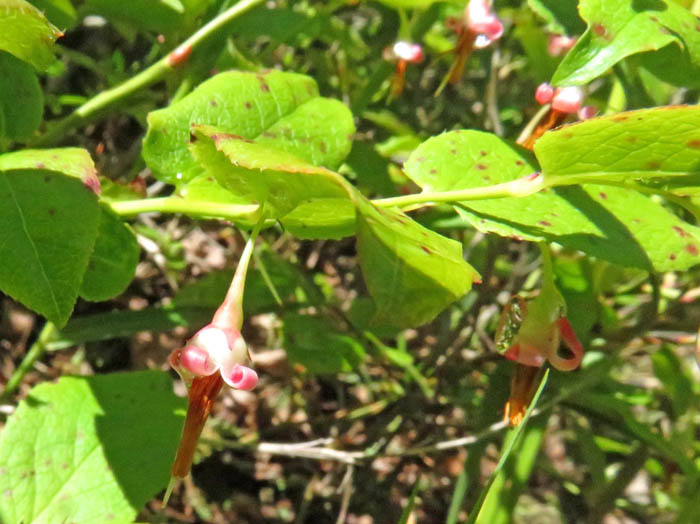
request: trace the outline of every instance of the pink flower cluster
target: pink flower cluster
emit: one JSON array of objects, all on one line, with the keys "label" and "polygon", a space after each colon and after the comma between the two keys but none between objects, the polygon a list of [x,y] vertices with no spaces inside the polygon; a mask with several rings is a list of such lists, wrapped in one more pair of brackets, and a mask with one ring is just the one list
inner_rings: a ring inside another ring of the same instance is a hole
[{"label": "pink flower cluster", "polygon": [[477,35],[474,45],[477,48],[484,48],[494,41],[501,37],[504,31],[503,25],[493,11],[490,0],[471,0],[466,9],[464,15],[464,23],[467,29]]},{"label": "pink flower cluster", "polygon": [[538,103],[542,105],[550,103],[553,110],[566,114],[577,114],[581,120],[592,118],[596,113],[596,108],[592,106],[582,106],[582,102],[584,97],[583,91],[579,86],[574,86],[555,88],[547,83],[542,83],[537,88],[535,94],[535,98]]}]

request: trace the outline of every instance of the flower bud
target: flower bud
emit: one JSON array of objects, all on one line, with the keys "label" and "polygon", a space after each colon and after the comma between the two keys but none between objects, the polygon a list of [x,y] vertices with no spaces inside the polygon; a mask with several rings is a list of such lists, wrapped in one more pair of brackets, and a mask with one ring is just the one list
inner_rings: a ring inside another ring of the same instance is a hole
[{"label": "flower bud", "polygon": [[554,88],[550,85],[548,83],[544,82],[537,87],[535,94],[535,99],[540,105],[544,105],[551,102],[554,94]]},{"label": "flower bud", "polygon": [[234,388],[246,391],[252,390],[257,386],[258,380],[257,372],[243,365],[235,364],[228,374],[222,373],[222,376],[227,384]]}]

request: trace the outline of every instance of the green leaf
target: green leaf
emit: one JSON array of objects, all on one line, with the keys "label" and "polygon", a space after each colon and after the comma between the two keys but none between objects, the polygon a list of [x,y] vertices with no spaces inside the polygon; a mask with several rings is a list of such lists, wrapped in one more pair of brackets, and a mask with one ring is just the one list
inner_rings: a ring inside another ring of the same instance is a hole
[{"label": "green leaf", "polygon": [[13,140],[23,140],[31,136],[38,128],[42,121],[43,109],[43,95],[36,74],[31,66],[7,52],[0,51],[0,135]]},{"label": "green leaf", "polygon": [[80,289],[80,296],[91,301],[105,301],[122,293],[132,281],[139,259],[140,249],[134,233],[128,225],[123,223],[116,215],[107,208],[103,206],[101,210],[99,228],[95,246],[90,258]]},{"label": "green leaf", "polygon": [[[620,265],[660,271],[687,269],[699,262],[700,229],[681,220],[660,204],[637,192],[626,188],[589,184],[582,186],[558,187],[520,198],[500,198],[460,202],[459,209],[463,218],[480,231],[528,240],[557,242],[563,245]],[[405,173],[426,191],[443,191],[479,187],[511,181],[538,170],[537,165],[529,152],[491,134],[475,131],[454,131],[430,139],[417,148],[405,164]],[[621,159],[620,165],[632,165]],[[547,166],[555,162],[553,155]],[[581,154],[589,154],[582,148]]]},{"label": "green leaf", "polygon": [[149,129],[144,140],[143,157],[159,179],[174,184],[185,182],[202,173],[202,169],[195,161],[187,147],[192,125],[203,124],[215,126],[223,132],[237,135],[293,154],[312,163],[334,169],[340,164],[350,150],[354,126],[351,113],[341,102],[319,98],[317,87],[313,80],[303,75],[275,71],[259,74],[232,71],[219,74],[201,84],[191,93],[178,102],[166,108],[152,112],[148,116]]},{"label": "green leaf", "polygon": [[10,418],[0,437],[0,499],[0,521],[7,523],[77,523],[132,522],[145,503],[166,486],[172,461],[180,432],[185,401],[173,394],[171,377],[160,371],[135,372],[87,377],[63,377],[55,384],[44,383],[34,388]]},{"label": "green leaf", "polygon": [[666,106],[622,113],[596,118],[561,127],[546,133],[535,143],[534,150],[545,177],[575,176],[579,179],[594,179],[615,180],[637,178],[685,176],[700,173],[700,106]]},{"label": "green leaf", "polygon": [[305,201],[316,198],[349,198],[344,179],[339,175],[322,167],[318,167],[291,153],[278,149],[274,149],[267,144],[254,142],[234,134],[226,133],[209,126],[196,126],[192,128],[193,138],[191,149],[196,158],[206,170],[221,186],[252,203],[265,204],[265,214],[273,218],[280,218]]},{"label": "green leaf", "polygon": [[356,213],[354,205],[349,199],[337,198],[314,198],[303,202],[280,220],[285,230],[297,237],[303,239],[338,239],[354,235],[356,229]]},{"label": "green leaf", "polygon": [[259,36],[267,36],[276,41],[292,45],[299,45],[302,39],[312,39],[318,37],[323,28],[323,19],[322,14],[317,12],[313,15],[295,10],[291,8],[275,8],[271,9],[265,6],[250,10],[235,20],[231,25],[231,33],[240,38],[253,39]]},{"label": "green leaf", "polygon": [[528,6],[536,13],[545,20],[548,32],[558,34],[573,36],[581,33],[585,30],[585,25],[579,16],[577,9],[577,0],[527,0]]},{"label": "green leaf", "polygon": [[77,14],[75,9],[70,0],[30,0],[30,3],[45,14],[49,21],[51,23],[60,29],[65,30],[74,27],[77,22]]},{"label": "green leaf", "polygon": [[97,192],[100,185],[94,163],[88,151],[81,148],[57,148],[53,149],[26,149],[0,155],[0,170],[21,169],[44,169],[57,172],[80,179],[88,187]]},{"label": "green leaf", "polygon": [[72,311],[96,238],[100,211],[95,194],[77,179],[46,170],[13,170],[0,172],[0,261],[0,289],[28,307],[42,314],[60,327],[65,324]]},{"label": "green leaf", "polygon": [[288,313],[282,317],[284,346],[290,362],[303,365],[312,374],[327,374],[351,371],[364,360],[365,352],[363,346],[352,337],[337,331],[330,325],[329,319],[315,316]]},{"label": "green leaf", "polygon": [[98,14],[106,18],[120,27],[126,27],[162,33],[170,33],[187,28],[206,11],[210,4],[208,0],[87,0],[83,8],[86,12]]},{"label": "green leaf", "polygon": [[694,401],[693,380],[684,365],[682,361],[673,350],[668,347],[663,347],[651,355],[654,373],[661,382],[671,401],[673,412],[675,417],[679,417],[686,413]]},{"label": "green leaf", "polygon": [[53,45],[55,41],[62,33],[48,21],[41,11],[24,0],[0,0],[0,49],[8,52],[18,58],[29,63],[40,71],[44,71],[56,61],[53,52]]},{"label": "green leaf", "polygon": [[416,8],[417,9],[426,9],[435,3],[444,0],[377,0],[381,3],[393,8],[400,9]]},{"label": "green leaf", "polygon": [[[664,52],[662,60],[667,60],[672,57],[678,58],[667,64],[659,64],[664,72],[674,68],[673,78],[697,76],[700,65],[700,39],[696,33],[697,19],[687,10],[671,0],[580,0],[579,12],[588,25],[587,29],[561,63],[552,80],[555,85],[578,85],[587,83],[599,76],[625,57],[646,51],[656,51],[668,46],[676,48]],[[698,84],[697,78],[692,84]]]},{"label": "green leaf", "polygon": [[358,195],[356,202],[358,214],[357,251],[367,286],[376,304],[374,323],[398,327],[413,327],[430,321],[451,303],[463,296],[480,277],[476,271],[463,258],[461,244],[425,228],[398,210],[377,208],[367,200]]}]

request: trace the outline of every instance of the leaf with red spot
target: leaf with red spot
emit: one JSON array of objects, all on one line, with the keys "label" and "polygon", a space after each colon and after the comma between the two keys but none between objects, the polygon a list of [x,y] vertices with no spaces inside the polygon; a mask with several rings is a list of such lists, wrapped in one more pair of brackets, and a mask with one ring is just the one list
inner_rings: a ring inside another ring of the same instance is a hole
[{"label": "leaf with red spot", "polygon": [[615,114],[587,120],[566,126],[547,132],[535,143],[534,150],[545,177],[574,177],[580,181],[640,179],[678,177],[700,175],[700,106],[667,106]]},{"label": "leaf with red spot", "polygon": [[191,150],[208,175],[214,178],[222,187],[235,195],[237,199],[265,205],[265,214],[272,218],[281,218],[303,203],[315,199],[350,199],[346,183],[341,176],[331,170],[313,165],[307,160],[286,151],[273,148],[267,143],[255,142],[210,126],[194,126],[192,130]]},{"label": "leaf with red spot", "polygon": [[356,203],[358,213],[357,238],[357,250],[364,277],[376,308],[373,320],[375,324],[394,327],[414,327],[428,322],[449,305],[469,291],[473,282],[481,280],[475,269],[464,260],[460,243],[440,235],[422,226],[398,210],[377,208],[358,194]]},{"label": "leaf with red spot", "polygon": [[[621,265],[659,271],[686,269],[700,262],[700,256],[693,255],[694,247],[700,247],[700,228],[686,223],[662,205],[633,190],[596,184],[584,184],[549,189],[521,198],[499,198],[459,202],[457,208],[463,219],[480,231],[526,240],[554,242]],[[538,166],[531,153],[491,134],[477,131],[453,131],[430,139],[417,148],[405,164],[405,173],[426,191],[433,192],[481,187],[511,181],[538,170]],[[567,151],[549,151],[543,164],[551,169],[557,165],[556,154],[566,157],[571,151],[571,145]],[[590,144],[573,149],[581,155],[595,155]],[[577,184],[577,171],[572,171],[569,180]],[[477,169],[478,164],[489,165],[488,169]],[[579,125],[553,132],[560,133]],[[671,158],[668,164],[678,167]],[[585,166],[583,162],[570,166]],[[621,159],[620,166],[628,165]]]},{"label": "leaf with red spot", "polygon": [[43,71],[53,64],[55,60],[53,49],[54,41],[63,34],[48,21],[41,11],[25,0],[1,0],[0,5],[0,50],[6,51],[19,59],[32,65],[36,70]]},{"label": "leaf with red spot", "polygon": [[0,171],[0,280],[0,289],[28,307],[42,314],[60,327],[65,324],[73,309],[96,239],[100,214],[97,196],[78,179],[51,171],[38,169]]},{"label": "leaf with red spot", "polygon": [[354,126],[351,112],[339,101],[320,97],[315,82],[305,75],[276,71],[260,74],[232,71],[219,74],[202,83],[191,93],[171,106],[150,113],[148,117],[149,128],[143,143],[143,158],[160,180],[175,184],[185,183],[204,171],[187,149],[193,125],[212,125],[221,131],[266,145],[270,148],[288,152],[314,165],[333,169],[338,167],[350,151]]},{"label": "leaf with red spot", "polygon": [[94,163],[88,151],[81,148],[69,147],[67,148],[43,149],[26,149],[0,155],[0,170],[13,169],[44,169],[57,172],[80,179],[89,188],[100,194],[100,184]]},{"label": "leaf with red spot", "polygon": [[43,383],[32,389],[9,419],[0,436],[0,523],[131,523],[147,501],[167,486],[170,465],[182,427],[184,400],[173,393],[172,379],[159,369],[85,377],[61,377],[57,383]]},{"label": "leaf with red spot", "polygon": [[628,0],[581,0],[578,5],[581,16],[588,24],[588,28],[560,64],[552,79],[552,83],[560,86],[585,84],[598,77],[627,56],[648,51],[644,58],[651,58],[646,64],[663,79],[683,85],[695,86],[699,85],[700,59],[700,34],[697,30],[698,20],[691,12],[672,0],[639,0],[632,2]]}]

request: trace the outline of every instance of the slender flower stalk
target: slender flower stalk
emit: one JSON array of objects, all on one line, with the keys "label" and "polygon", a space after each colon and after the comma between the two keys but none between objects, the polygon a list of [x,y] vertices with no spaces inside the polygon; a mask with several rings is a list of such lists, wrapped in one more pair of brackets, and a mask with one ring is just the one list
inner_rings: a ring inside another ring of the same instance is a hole
[{"label": "slender flower stalk", "polygon": [[186,343],[185,347],[172,352],[169,358],[170,364],[181,376],[188,386],[188,409],[181,439],[171,470],[171,478],[162,503],[165,507],[175,484],[189,474],[196,446],[217,395],[225,384],[231,387],[244,390],[251,390],[257,385],[258,379],[256,372],[245,365],[249,359],[248,349],[240,332],[243,321],[242,301],[247,271],[253,252],[254,244],[264,220],[260,220],[248,239],[225,299],[215,313],[210,324],[201,329]]}]

